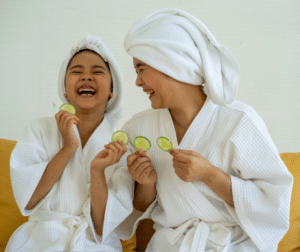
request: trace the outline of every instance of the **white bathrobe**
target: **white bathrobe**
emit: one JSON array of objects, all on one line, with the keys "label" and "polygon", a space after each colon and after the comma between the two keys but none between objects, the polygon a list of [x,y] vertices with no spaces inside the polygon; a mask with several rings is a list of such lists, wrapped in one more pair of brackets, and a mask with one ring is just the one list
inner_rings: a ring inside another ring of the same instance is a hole
[{"label": "white bathrobe", "polygon": [[[5,251],[106,251],[122,251],[121,242],[115,232],[116,227],[132,212],[133,181],[126,168],[126,163],[121,166],[114,165],[106,168],[105,173],[109,189],[102,237],[96,234],[90,212],[91,205],[90,200],[90,163],[99,152],[104,149],[104,145],[109,143],[113,130],[106,117],[93,133],[83,149],[79,146],[76,152],[69,162],[61,176],[47,195],[31,210],[25,210],[26,206],[41,178],[49,162],[63,146],[63,141],[54,117],[38,119],[29,124],[12,153],[11,158],[11,177],[13,191],[18,205],[23,215],[30,215],[29,221],[21,225],[10,239]],[[73,125],[76,134],[80,142],[77,126]],[[127,153],[121,158],[121,163],[126,161]],[[125,167],[123,170],[117,167]]]},{"label": "white bathrobe", "polygon": [[[262,251],[269,252],[277,250],[277,245],[289,228],[289,212],[293,178],[282,161],[262,119],[252,108],[242,103],[235,101],[231,108],[217,105],[207,98],[202,108],[191,124],[178,147],[175,129],[168,109],[150,109],[136,115],[121,128],[128,133],[131,144],[136,136],[142,135],[148,138],[152,143],[152,147],[147,153],[153,162],[157,178],[157,198],[140,218],[152,218],[155,222],[154,227],[156,231],[149,244],[146,251],[164,252],[169,251],[192,252],[199,251]],[[161,136],[169,138],[176,149],[194,150],[223,172],[227,173],[231,178],[234,203],[235,207],[230,206],[204,183],[200,181],[185,182],[180,179],[174,171],[171,155],[158,147],[156,140]],[[134,231],[138,222],[138,214],[126,220],[127,228],[135,221]],[[129,231],[127,237],[132,236]]]}]

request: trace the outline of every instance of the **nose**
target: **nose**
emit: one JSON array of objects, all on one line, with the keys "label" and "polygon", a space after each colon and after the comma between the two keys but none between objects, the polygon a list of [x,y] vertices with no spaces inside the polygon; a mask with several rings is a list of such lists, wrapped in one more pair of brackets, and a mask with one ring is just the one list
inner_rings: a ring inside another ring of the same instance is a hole
[{"label": "nose", "polygon": [[136,86],[140,87],[143,83],[144,84],[143,80],[142,79],[139,75],[137,75],[136,82]]},{"label": "nose", "polygon": [[81,78],[82,81],[92,81],[93,79],[92,75],[86,73],[82,75]]}]

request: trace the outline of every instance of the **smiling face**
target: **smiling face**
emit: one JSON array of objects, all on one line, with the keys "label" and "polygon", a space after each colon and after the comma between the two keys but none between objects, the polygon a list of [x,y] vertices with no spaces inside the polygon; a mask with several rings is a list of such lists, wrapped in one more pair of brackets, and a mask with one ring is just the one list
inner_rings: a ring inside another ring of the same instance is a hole
[{"label": "smiling face", "polygon": [[67,97],[70,102],[76,109],[80,113],[88,110],[102,113],[104,111],[111,92],[111,86],[112,78],[109,70],[106,64],[102,58],[97,54],[93,52],[87,51],[83,51],[74,56],[74,57],[70,63],[65,75],[66,93]]},{"label": "smiling face", "polygon": [[159,71],[151,67],[138,59],[134,58],[133,63],[137,73],[136,85],[143,88],[145,93],[149,94],[149,98],[151,102],[152,109],[167,108],[171,108],[174,101],[175,100],[171,98],[175,96],[173,95],[179,92],[175,80]]}]

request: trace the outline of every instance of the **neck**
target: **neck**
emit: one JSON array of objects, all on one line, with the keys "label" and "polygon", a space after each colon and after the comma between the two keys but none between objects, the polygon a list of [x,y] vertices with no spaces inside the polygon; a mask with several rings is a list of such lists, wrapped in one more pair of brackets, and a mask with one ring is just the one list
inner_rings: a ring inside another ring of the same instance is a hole
[{"label": "neck", "polygon": [[169,109],[174,125],[186,131],[192,122],[203,106],[204,102],[206,101],[206,97],[207,97],[199,87],[200,86],[195,86],[190,88],[193,89],[189,91],[184,94],[182,93],[175,98],[176,103],[171,107]]},{"label": "neck", "polygon": [[95,115],[94,113],[78,113],[77,116],[79,119],[79,121],[77,125],[79,133],[81,138],[85,137],[88,141],[89,138],[95,130],[101,123],[102,122],[104,117],[104,113],[99,114]]}]

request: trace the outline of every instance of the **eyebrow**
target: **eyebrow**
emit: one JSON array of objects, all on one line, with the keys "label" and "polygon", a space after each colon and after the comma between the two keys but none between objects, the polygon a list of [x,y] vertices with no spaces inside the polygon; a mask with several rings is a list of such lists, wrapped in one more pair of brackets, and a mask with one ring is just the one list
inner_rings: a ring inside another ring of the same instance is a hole
[{"label": "eyebrow", "polygon": [[[71,67],[70,70],[71,70],[75,68],[84,68],[84,66],[80,65],[75,65]],[[95,65],[91,67],[94,68],[103,68],[101,69],[106,70],[103,66],[99,65]]]},{"label": "eyebrow", "polygon": [[134,67],[135,69],[141,66],[146,66],[146,64],[144,63],[137,63]]}]

